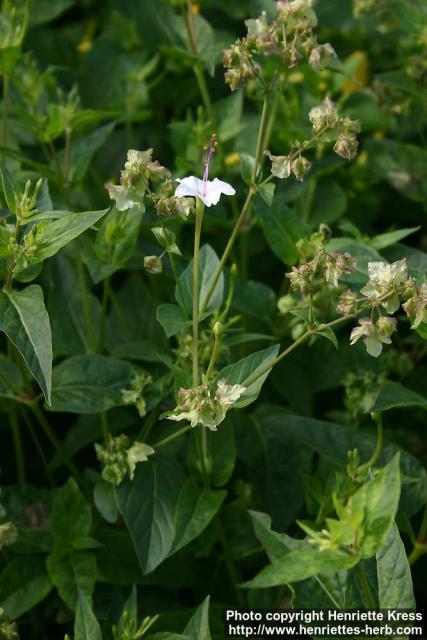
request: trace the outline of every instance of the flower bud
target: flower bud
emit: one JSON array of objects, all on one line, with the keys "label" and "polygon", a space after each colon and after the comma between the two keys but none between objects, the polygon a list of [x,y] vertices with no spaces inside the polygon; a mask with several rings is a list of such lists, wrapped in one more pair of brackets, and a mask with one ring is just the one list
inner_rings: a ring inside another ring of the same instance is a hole
[{"label": "flower bud", "polygon": [[289,177],[291,173],[291,160],[289,156],[276,156],[271,154],[267,149],[264,153],[270,159],[272,163],[271,167],[271,171],[272,175],[276,177],[281,179],[285,179]]},{"label": "flower bud", "polygon": [[347,133],[342,133],[338,138],[333,148],[334,152],[339,156],[349,160],[353,159],[356,156],[358,147],[358,142],[355,136]]},{"label": "flower bud", "polygon": [[298,181],[303,181],[306,174],[311,168],[311,164],[307,159],[300,155],[297,159],[292,162],[291,166],[291,170],[293,174]]},{"label": "flower bud", "polygon": [[158,274],[162,273],[162,260],[160,256],[153,255],[151,256],[144,256],[144,267],[147,272],[153,274]]},{"label": "flower bud", "polygon": [[309,64],[312,69],[316,71],[322,70],[328,63],[332,58],[336,57],[335,49],[328,43],[323,44],[315,46],[311,51],[309,58]]}]

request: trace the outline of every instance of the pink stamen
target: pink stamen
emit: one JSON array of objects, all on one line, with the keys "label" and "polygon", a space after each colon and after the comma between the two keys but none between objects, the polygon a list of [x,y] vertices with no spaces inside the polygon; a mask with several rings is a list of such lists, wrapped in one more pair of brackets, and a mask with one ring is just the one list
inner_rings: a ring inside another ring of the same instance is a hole
[{"label": "pink stamen", "polygon": [[206,154],[205,167],[203,178],[203,182],[202,195],[206,197],[207,191],[207,185],[210,165],[217,145],[216,134],[212,134],[210,141],[210,147],[208,153]]}]

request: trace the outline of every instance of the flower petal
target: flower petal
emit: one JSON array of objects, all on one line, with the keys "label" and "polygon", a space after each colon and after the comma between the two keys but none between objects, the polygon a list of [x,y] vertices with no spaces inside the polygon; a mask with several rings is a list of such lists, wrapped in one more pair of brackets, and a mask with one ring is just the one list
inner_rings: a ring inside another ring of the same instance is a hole
[{"label": "flower petal", "polygon": [[199,195],[199,191],[200,187],[199,183],[203,184],[203,181],[194,176],[190,176],[183,179],[177,179],[176,181],[180,183],[176,189],[174,195],[179,197],[186,196],[195,196]]}]

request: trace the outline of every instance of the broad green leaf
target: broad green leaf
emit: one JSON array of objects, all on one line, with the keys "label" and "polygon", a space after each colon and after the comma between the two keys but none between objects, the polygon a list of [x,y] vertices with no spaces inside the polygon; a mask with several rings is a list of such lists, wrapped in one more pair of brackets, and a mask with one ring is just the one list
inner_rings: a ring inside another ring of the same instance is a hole
[{"label": "broad green leaf", "polygon": [[243,100],[244,92],[239,90],[226,97],[221,99],[214,104],[214,110],[217,122],[219,123],[218,128],[218,137],[221,141],[225,142],[233,138],[243,129],[245,125],[242,119]]},{"label": "broad green leaf", "polygon": [[411,573],[405,549],[397,527],[394,523],[390,528],[381,548],[377,552],[376,556],[377,566],[379,607],[382,609],[408,609],[415,610],[416,606],[413,589]]},{"label": "broad green leaf", "polygon": [[32,27],[46,23],[56,18],[75,3],[75,0],[38,0],[31,8],[29,20],[29,26]]},{"label": "broad green leaf", "polygon": [[139,211],[132,209],[122,212],[117,211],[114,207],[103,219],[99,230],[96,236],[95,245],[96,255],[101,262],[119,267],[125,264],[132,254],[135,248],[142,217]]},{"label": "broad green leaf", "polygon": [[208,596],[198,608],[195,612],[186,626],[183,633],[189,636],[195,640],[211,640],[211,636],[209,626],[209,611],[210,597]]},{"label": "broad green leaf", "polygon": [[[219,263],[219,260],[215,252],[210,245],[206,244],[200,248],[199,265],[199,307],[201,309],[213,280],[214,273]],[[176,299],[186,314],[190,314],[192,309],[193,293],[193,259],[179,277],[181,288],[176,287],[175,294]],[[219,307],[223,301],[224,287],[224,277],[222,272],[215,286],[206,309],[204,313],[210,313]]]},{"label": "broad green leaf", "polygon": [[333,344],[336,349],[338,349],[338,341],[336,336],[333,330],[329,327],[327,327],[327,328],[316,331],[314,333],[328,340]]},{"label": "broad green leaf", "polygon": [[18,391],[23,391],[23,384],[22,373],[17,365],[9,360],[4,356],[0,356],[0,398],[15,399]]},{"label": "broad green leaf", "polygon": [[266,567],[254,578],[241,586],[248,588],[266,588],[283,585],[304,580],[318,574],[329,576],[341,570],[350,568],[356,564],[358,560],[357,556],[338,549],[327,549],[320,551],[315,548],[308,548],[291,551],[281,559]]},{"label": "broad green leaf", "polygon": [[260,198],[256,198],[256,212],[262,226],[265,237],[270,247],[278,258],[288,265],[295,263],[298,257],[298,253],[295,242],[306,234],[306,230],[304,224],[300,221],[298,217],[286,204],[282,196],[276,194],[272,206],[268,206],[266,202]]},{"label": "broad green leaf", "polygon": [[[339,220],[347,208],[347,198],[346,193],[339,183],[334,180],[328,180],[318,185],[315,191],[315,195],[312,212],[309,220],[312,227],[317,227],[321,224],[331,224]],[[303,211],[309,197],[307,194],[304,193],[302,207]]]},{"label": "broad green leaf", "polygon": [[49,318],[44,305],[43,292],[39,285],[31,285],[20,291],[8,292],[0,291],[0,330],[6,334],[21,354],[28,367],[40,386],[48,403],[50,402],[51,390],[52,362],[52,339]]},{"label": "broad green leaf", "polygon": [[256,537],[264,548],[269,558],[272,563],[280,561],[287,553],[293,549],[298,549],[307,545],[302,541],[298,541],[291,538],[286,534],[276,532],[271,529],[271,517],[263,513],[253,511],[249,511]]},{"label": "broad green leaf", "polygon": [[[36,246],[35,250],[31,254],[31,262],[35,264],[55,255],[59,250],[99,221],[110,209],[105,209],[98,211],[91,211],[79,213],[70,213],[52,222],[46,221],[40,222],[31,228],[30,233],[35,236],[32,241]],[[22,264],[18,263],[14,271],[19,272],[22,268]]]},{"label": "broad green leaf", "polygon": [[89,167],[93,155],[103,146],[115,127],[115,123],[109,123],[102,126],[83,137],[79,138],[72,143],[69,177],[72,182],[78,182],[84,177]]},{"label": "broad green leaf", "polygon": [[199,536],[215,516],[226,496],[226,491],[217,491],[202,489],[191,479],[188,479],[181,488],[176,506],[175,517],[175,535],[171,552],[174,553]]},{"label": "broad green leaf", "polygon": [[387,381],[380,389],[374,405],[371,411],[380,412],[395,408],[416,407],[427,409],[427,398],[424,397],[398,383]]},{"label": "broad green leaf", "polygon": [[103,412],[117,405],[123,404],[121,391],[129,386],[136,369],[130,364],[124,361],[100,355],[78,355],[65,360],[54,368],[52,380],[52,401],[49,410],[88,414]]},{"label": "broad green leaf", "polygon": [[102,640],[102,636],[100,626],[93,612],[90,602],[88,598],[80,594],[78,598],[76,612],[74,631],[74,640]]},{"label": "broad green leaf", "polygon": [[[318,453],[327,460],[340,467],[345,467],[347,463],[347,452],[356,448],[358,449],[362,462],[369,459],[376,446],[376,437],[373,432],[369,433],[357,431],[352,428],[334,423],[296,416],[281,412],[264,419],[265,426],[275,425],[305,447]],[[381,466],[388,462],[396,453],[400,452],[401,490],[401,509],[409,516],[413,516],[427,501],[427,475],[425,470],[418,460],[409,453],[392,444],[386,443],[383,448],[377,464]]]},{"label": "broad green leaf", "polygon": [[224,368],[218,375],[218,380],[223,378],[230,384],[240,384],[247,387],[246,391],[233,406],[235,408],[247,406],[256,400],[261,390],[263,384],[270,372],[269,369],[255,381],[247,386],[245,382],[254,376],[275,359],[279,351],[280,345],[275,345],[254,353],[239,361]]},{"label": "broad green leaf", "polygon": [[157,312],[157,317],[165,332],[168,338],[177,334],[191,327],[191,321],[188,320],[182,308],[177,305],[167,303],[159,306]]},{"label": "broad green leaf", "polygon": [[55,498],[51,515],[51,527],[55,542],[66,547],[75,546],[80,540],[84,540],[89,534],[91,528],[92,520],[91,510],[90,506],[82,494],[75,480],[71,477],[64,486],[60,489]]},{"label": "broad green leaf", "polygon": [[328,521],[336,532],[342,530],[345,536],[351,529],[357,537],[356,551],[363,560],[372,557],[382,545],[388,532],[394,521],[398,509],[400,493],[400,481],[399,454],[396,454],[388,464],[382,469],[374,479],[368,481],[349,498],[346,504],[340,508],[339,520],[332,520]]},{"label": "broad green leaf", "polygon": [[96,482],[94,489],[94,503],[99,512],[104,519],[111,524],[116,522],[118,515],[118,510],[115,492],[114,485],[104,480],[103,478],[99,477]]},{"label": "broad green leaf", "polygon": [[307,580],[292,584],[292,590],[294,595],[292,603],[294,609],[328,609],[363,608],[360,602],[345,599],[348,593],[347,584],[348,571],[341,571],[329,576],[315,576]]},{"label": "broad green leaf", "polygon": [[77,601],[80,596],[90,597],[94,590],[96,578],[96,559],[93,553],[85,551],[79,551],[57,545],[47,559],[47,569],[51,580],[57,589],[61,598],[67,606],[73,610],[76,608]]},{"label": "broad green leaf", "polygon": [[96,538],[103,545],[96,550],[97,568],[97,580],[102,582],[130,587],[134,584],[140,584],[143,578],[134,545],[132,540],[125,528],[121,530],[110,527],[106,528],[101,528],[96,531]]},{"label": "broad green leaf", "polygon": [[184,475],[181,466],[171,457],[157,455],[142,464],[137,465],[134,481],[126,480],[116,489],[119,508],[133,541],[143,574],[147,574],[154,570],[167,556],[172,548],[175,535],[175,512],[180,488],[184,480]]},{"label": "broad green leaf", "polygon": [[370,241],[370,245],[376,250],[381,250],[387,247],[395,244],[410,235],[420,230],[420,226],[395,230],[374,236]]},{"label": "broad green leaf", "polygon": [[236,459],[236,445],[233,424],[232,420],[225,419],[215,436],[210,439],[209,446],[209,452],[211,460],[211,478],[212,484],[216,487],[224,486],[231,477],[234,470]]},{"label": "broad green leaf", "polygon": [[34,607],[48,595],[52,588],[52,583],[47,573],[43,555],[37,555],[23,554],[18,555],[9,562],[3,571],[0,576],[0,607],[9,619],[16,619]]}]

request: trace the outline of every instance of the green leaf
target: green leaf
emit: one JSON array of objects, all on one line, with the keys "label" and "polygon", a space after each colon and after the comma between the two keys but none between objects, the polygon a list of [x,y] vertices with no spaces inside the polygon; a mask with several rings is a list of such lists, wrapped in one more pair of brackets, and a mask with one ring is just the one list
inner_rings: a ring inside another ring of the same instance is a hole
[{"label": "green leaf", "polygon": [[[37,246],[31,256],[31,262],[35,264],[55,255],[59,250],[99,221],[110,210],[108,209],[98,211],[93,211],[78,213],[67,212],[67,214],[52,222],[46,221],[38,223],[32,227],[29,233],[33,234],[35,238],[31,241]],[[22,263],[17,263],[16,272],[22,270]]]},{"label": "green leaf", "polygon": [[157,318],[164,330],[168,338],[177,334],[191,327],[191,321],[188,320],[183,310],[180,306],[172,304],[163,304],[158,307],[157,314]]},{"label": "green leaf", "polygon": [[344,528],[357,530],[357,552],[363,560],[369,558],[376,553],[383,543],[388,532],[394,521],[398,508],[400,493],[400,479],[399,454],[396,454],[392,459],[378,474],[375,478],[367,482],[351,496],[346,504],[341,507],[339,514],[339,521],[331,520],[338,528],[342,523]]},{"label": "green leaf", "polygon": [[[346,193],[336,180],[328,180],[318,185],[315,191],[315,199],[312,212],[310,216],[310,223],[312,227],[317,227],[321,224],[331,224],[339,220],[347,208],[347,198]],[[303,197],[306,202],[310,197],[306,194]]]},{"label": "green leaf", "polygon": [[256,537],[265,549],[269,559],[272,563],[280,561],[290,550],[306,546],[305,542],[295,540],[291,538],[286,534],[276,532],[271,529],[271,517],[263,513],[253,511],[249,511]]},{"label": "green leaf", "polygon": [[257,198],[255,203],[257,216],[260,221],[266,240],[272,250],[278,258],[288,265],[295,263],[298,257],[298,253],[295,242],[306,234],[306,228],[293,211],[286,204],[283,196],[279,194],[274,197],[272,206],[268,206],[266,202],[261,198]]},{"label": "green leaf", "polygon": [[47,559],[47,568],[50,578],[57,589],[60,596],[66,605],[73,610],[75,609],[79,596],[83,596],[90,597],[94,590],[96,578],[96,560],[94,554],[86,551],[79,551],[56,546]]},{"label": "green leaf", "polygon": [[386,411],[394,408],[419,407],[427,409],[427,399],[422,396],[398,383],[387,381],[380,389],[374,405],[371,411],[378,412]]},{"label": "green leaf", "polygon": [[[86,136],[79,138],[73,142],[71,150],[71,157],[69,174],[69,178],[72,183],[82,180],[88,169],[92,158],[97,151],[103,146],[115,127],[115,123],[108,123],[91,132]],[[65,150],[60,156],[65,156]]]},{"label": "green leaf", "polygon": [[319,574],[329,576],[341,570],[350,568],[358,562],[358,558],[344,551],[337,549],[327,549],[319,551],[316,547],[290,551],[279,560],[264,568],[256,577],[241,586],[248,588],[268,588],[301,581]]},{"label": "green leaf", "polygon": [[394,523],[390,528],[381,548],[377,552],[376,556],[377,566],[378,588],[379,607],[382,609],[406,609],[415,610],[416,604],[414,596],[411,572],[405,549],[397,527]]},{"label": "green leaf", "polygon": [[0,291],[0,330],[4,332],[20,352],[28,367],[40,386],[48,403],[50,402],[52,369],[52,339],[49,318],[44,305],[43,292],[39,285],[31,285],[20,291],[6,292]]},{"label": "green leaf", "polygon": [[211,472],[211,476],[212,484],[217,487],[224,486],[228,481],[232,475],[235,466],[236,458],[236,445],[233,425],[232,421],[227,419],[222,423],[221,427],[210,442]]},{"label": "green leaf", "polygon": [[5,166],[0,166],[0,170],[2,185],[3,192],[6,204],[10,212],[15,213],[16,207],[16,202],[17,198],[15,185],[13,179],[11,175]]},{"label": "green leaf", "polygon": [[371,240],[370,243],[373,248],[378,251],[395,244],[401,240],[414,233],[420,230],[420,226],[416,227],[400,229],[388,232],[374,236]]},{"label": "green leaf", "polygon": [[174,553],[199,536],[215,516],[226,496],[226,491],[201,490],[194,480],[188,479],[181,488],[178,498],[175,515],[175,535],[171,552]]},{"label": "green leaf", "polygon": [[209,610],[210,598],[208,595],[195,612],[186,626],[183,633],[189,636],[194,640],[211,640],[211,636],[209,626]]},{"label": "green leaf", "polygon": [[85,596],[79,595],[77,603],[76,614],[74,629],[74,640],[102,640],[102,636],[100,626],[93,612],[89,599]]},{"label": "green leaf", "polygon": [[[265,427],[274,426],[305,447],[320,454],[326,460],[340,467],[345,467],[347,463],[347,452],[357,448],[362,461],[368,460],[376,447],[376,436],[372,433],[361,432],[349,427],[329,422],[291,415],[282,411],[264,419]],[[377,464],[386,464],[396,453],[400,453],[400,467],[402,483],[401,507],[408,516],[412,516],[426,503],[427,489],[427,475],[425,470],[418,460],[409,453],[392,444],[385,443]]]},{"label": "green leaf", "polygon": [[47,573],[44,558],[40,555],[34,555],[25,554],[18,555],[9,562],[3,571],[0,576],[0,594],[1,596],[0,607],[9,619],[16,619],[37,605],[50,593],[53,585]]},{"label": "green leaf", "polygon": [[52,380],[52,398],[50,410],[55,411],[89,414],[104,412],[114,406],[123,404],[121,391],[129,386],[136,369],[130,363],[105,356],[97,355],[77,355],[66,360],[54,368]]},{"label": "green leaf", "polygon": [[126,634],[129,627],[137,629],[138,625],[137,590],[136,586],[133,585],[129,596],[122,610],[121,615],[115,628],[115,637],[120,638],[126,638]]},{"label": "green leaf", "polygon": [[81,540],[88,536],[91,528],[92,520],[91,509],[81,492],[75,480],[71,477],[57,494],[54,501],[51,516],[51,529],[56,542],[67,547],[74,546]]},{"label": "green leaf", "polygon": [[53,3],[52,0],[38,0],[31,8],[29,20],[29,26],[31,27],[49,22],[57,17],[76,2],[73,0],[55,0]]},{"label": "green leaf", "polygon": [[[213,281],[213,277],[216,269],[219,264],[219,260],[215,252],[210,245],[206,244],[200,248],[199,265],[199,309],[203,304],[209,289]],[[189,314],[192,308],[193,294],[193,259],[180,276],[180,289],[177,287],[175,291],[175,297],[185,313]],[[224,288],[224,277],[222,272],[215,286],[207,307],[204,313],[211,313],[220,306],[223,300]]]},{"label": "green leaf", "polygon": [[326,327],[328,328],[316,330],[314,333],[328,340],[333,344],[336,349],[338,349],[338,341],[336,336],[333,330],[329,327]]},{"label": "green leaf", "polygon": [[134,481],[125,480],[116,490],[119,508],[133,541],[143,574],[147,574],[154,570],[167,556],[171,551],[175,535],[175,513],[179,492],[184,479],[183,469],[173,458],[156,455],[143,464],[137,465]]},{"label": "green leaf", "polygon": [[[274,345],[263,350],[256,352],[237,362],[224,368],[218,375],[218,380],[223,378],[230,384],[241,384],[246,387],[246,381],[274,360],[279,351],[280,345]],[[233,406],[235,408],[247,406],[256,400],[259,394],[263,384],[270,372],[270,369],[254,382],[248,386],[245,392]]]},{"label": "green leaf", "polygon": [[117,506],[114,485],[106,481],[101,477],[97,479],[94,489],[94,503],[99,512],[104,519],[112,525],[116,522],[118,515],[118,508]]}]

